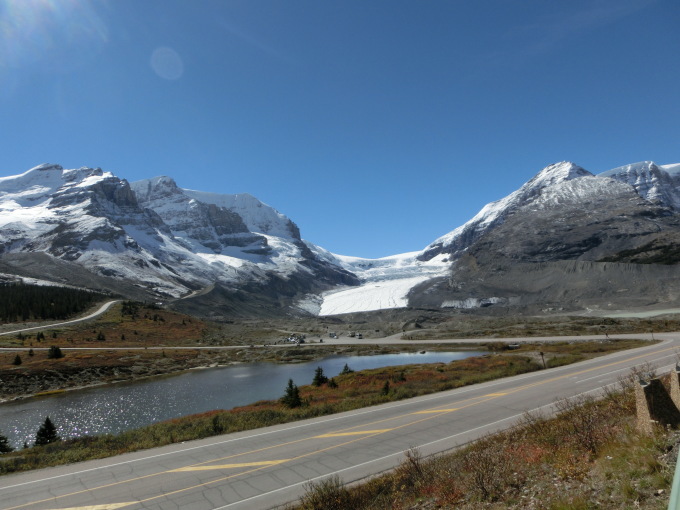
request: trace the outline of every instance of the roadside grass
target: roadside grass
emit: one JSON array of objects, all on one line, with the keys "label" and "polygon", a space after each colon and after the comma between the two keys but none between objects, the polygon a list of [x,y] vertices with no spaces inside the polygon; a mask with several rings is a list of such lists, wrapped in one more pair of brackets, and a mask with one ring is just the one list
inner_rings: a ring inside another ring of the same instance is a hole
[{"label": "roadside grass", "polygon": [[[599,401],[583,396],[557,403],[558,415],[553,417],[537,414],[526,414],[513,429],[486,437],[451,453],[423,459],[417,450],[407,451],[404,459],[394,471],[371,479],[362,484],[346,487],[337,476],[306,486],[306,493],[298,504],[288,506],[288,510],[313,510],[327,508],[351,508],[355,510],[396,509],[499,509],[503,508],[553,510],[639,508],[653,510],[666,508],[680,442],[680,433],[659,426],[650,437],[635,430],[635,402],[630,379],[622,380],[619,391],[610,391]],[[333,506],[340,500],[343,506]]]},{"label": "roadside grass", "polygon": [[[535,357],[515,354],[495,354],[444,363],[396,366],[338,375],[332,378],[337,387],[325,384],[318,387],[310,385],[299,387],[304,406],[289,409],[278,401],[263,401],[229,410],[220,410],[174,419],[118,434],[77,438],[15,451],[0,456],[0,474],[58,465],[103,457],[185,441],[322,416],[451,389],[542,369]],[[386,382],[390,389],[385,393]],[[648,341],[637,345],[649,345]]]}]

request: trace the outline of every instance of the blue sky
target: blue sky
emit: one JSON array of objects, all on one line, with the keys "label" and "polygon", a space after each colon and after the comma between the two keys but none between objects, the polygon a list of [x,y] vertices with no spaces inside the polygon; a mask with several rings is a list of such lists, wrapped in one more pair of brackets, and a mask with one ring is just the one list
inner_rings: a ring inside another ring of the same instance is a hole
[{"label": "blue sky", "polygon": [[299,224],[303,237],[338,254],[378,257],[420,249],[471,218],[483,205],[511,193],[546,165],[568,159],[595,173],[644,159],[666,164],[680,161],[680,1],[648,0],[547,1],[543,0],[370,0],[0,0],[0,176],[17,174],[46,161],[67,167],[98,166],[130,181],[161,175],[171,175],[181,187],[224,193],[248,192],[282,212]]}]

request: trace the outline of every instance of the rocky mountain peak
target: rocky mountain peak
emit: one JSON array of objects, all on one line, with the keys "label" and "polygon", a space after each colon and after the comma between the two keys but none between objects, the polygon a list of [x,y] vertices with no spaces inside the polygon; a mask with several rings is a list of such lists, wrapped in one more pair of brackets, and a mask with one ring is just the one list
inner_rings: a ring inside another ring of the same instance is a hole
[{"label": "rocky mountain peak", "polygon": [[166,176],[160,176],[132,183],[135,192],[141,200],[149,200],[152,196],[156,198],[163,197],[167,197],[181,192],[174,179]]},{"label": "rocky mountain peak", "polygon": [[565,161],[553,164],[546,167],[524,185],[521,189],[527,190],[530,189],[541,189],[563,182],[586,176],[593,176],[593,174],[579,166],[571,162]]},{"label": "rocky mountain peak", "polygon": [[598,177],[607,177],[631,185],[639,195],[648,201],[659,203],[665,206],[680,210],[680,175],[670,170],[677,165],[658,166],[650,160],[637,163],[626,165],[598,174]]},{"label": "rocky mountain peak", "polygon": [[488,231],[503,223],[507,217],[519,208],[540,199],[544,193],[562,184],[585,177],[594,177],[593,174],[573,163],[564,161],[547,166],[526,183],[518,190],[499,200],[488,204],[475,216],[465,224],[438,239],[426,248],[418,258],[420,260],[430,260],[437,255],[446,254],[457,256]]},{"label": "rocky mountain peak", "polygon": [[32,172],[34,171],[38,172],[43,171],[62,171],[63,167],[61,165],[48,163],[44,163],[42,164],[37,166],[29,170],[28,172]]},{"label": "rocky mountain peak", "polygon": [[296,224],[286,216],[248,193],[230,194],[221,194],[183,189],[185,194],[199,201],[223,207],[240,215],[250,231],[263,234],[292,239],[297,241],[301,240],[300,231]]}]

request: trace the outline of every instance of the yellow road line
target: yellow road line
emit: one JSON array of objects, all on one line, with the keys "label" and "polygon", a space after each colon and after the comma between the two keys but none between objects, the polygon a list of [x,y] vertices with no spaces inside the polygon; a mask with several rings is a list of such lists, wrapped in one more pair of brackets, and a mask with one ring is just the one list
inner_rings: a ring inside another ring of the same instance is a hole
[{"label": "yellow road line", "polygon": [[113,510],[134,504],[136,502],[125,502],[121,503],[113,503],[107,504],[86,506],[65,508],[59,509],[57,510]]},{"label": "yellow road line", "polygon": [[491,393],[484,395],[487,396],[504,396],[508,394],[508,393],[503,392],[501,393]]},{"label": "yellow road line", "polygon": [[[150,501],[178,493],[200,488],[214,483],[223,482],[230,479],[262,470],[269,466],[259,466],[247,471],[227,476],[192,486],[161,494],[137,501],[135,504],[143,504]],[[365,439],[373,436],[362,436],[362,437],[345,442],[340,444],[306,453],[288,460],[290,461],[298,460],[305,457],[340,447]]]},{"label": "yellow road line", "polygon": [[169,471],[170,472],[178,472],[201,471],[220,469],[228,469],[245,467],[266,466],[280,464],[288,461],[291,459],[281,459],[283,460],[261,461],[243,463],[239,463],[215,465],[187,466]]},{"label": "yellow road line", "polygon": [[435,409],[419,411],[411,413],[410,414],[414,415],[423,414],[427,414],[444,413],[456,411],[460,409],[461,408],[447,408],[443,409]]},{"label": "yellow road line", "polygon": [[378,434],[386,432],[393,430],[392,428],[388,429],[366,430],[357,431],[345,432],[338,432],[319,435],[311,437],[314,439],[317,438],[326,438],[348,436],[359,435]]}]

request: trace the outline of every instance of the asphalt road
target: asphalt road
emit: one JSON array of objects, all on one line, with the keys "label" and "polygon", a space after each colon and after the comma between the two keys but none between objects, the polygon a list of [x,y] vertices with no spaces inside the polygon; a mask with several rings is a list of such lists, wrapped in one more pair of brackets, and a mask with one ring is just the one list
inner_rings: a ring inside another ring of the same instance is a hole
[{"label": "asphalt road", "polygon": [[45,323],[37,326],[19,329],[0,333],[0,336],[9,335],[31,331],[64,326],[93,319],[104,313],[114,304],[121,300],[112,300],[105,303],[93,312],[85,316],[75,319],[63,322],[53,323]]},{"label": "asphalt road", "polygon": [[585,393],[595,393],[629,372],[632,366],[650,362],[666,372],[674,365],[680,342],[680,333],[656,334],[662,343],[606,356],[576,364],[322,418],[228,435],[67,466],[0,477],[0,509],[86,509],[90,510],[129,509],[263,509],[275,507],[297,499],[310,481],[318,481],[335,474],[348,483],[393,468],[403,459],[405,450],[416,446],[423,455],[445,451],[516,423],[526,410],[550,411],[555,400]]}]

